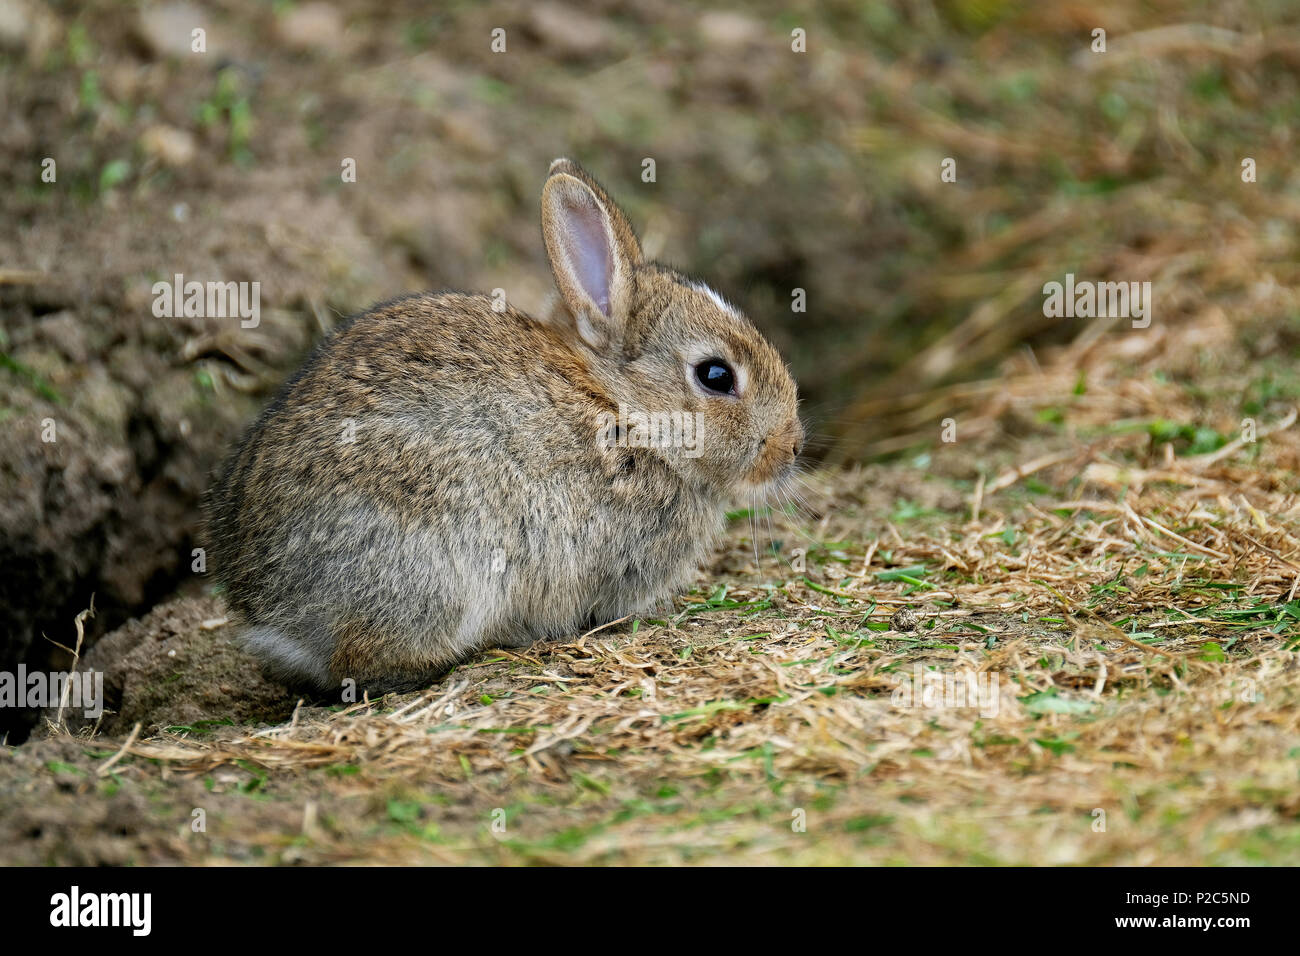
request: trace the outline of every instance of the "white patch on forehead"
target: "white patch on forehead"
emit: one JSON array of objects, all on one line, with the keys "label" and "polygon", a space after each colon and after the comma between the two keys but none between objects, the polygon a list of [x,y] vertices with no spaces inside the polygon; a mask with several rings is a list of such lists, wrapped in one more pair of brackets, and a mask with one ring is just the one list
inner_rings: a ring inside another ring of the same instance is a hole
[{"label": "white patch on forehead", "polygon": [[728,302],[718,293],[706,284],[702,282],[694,281],[690,281],[689,286],[693,289],[706,295],[722,310],[738,318],[742,317],[739,310],[734,306]]}]

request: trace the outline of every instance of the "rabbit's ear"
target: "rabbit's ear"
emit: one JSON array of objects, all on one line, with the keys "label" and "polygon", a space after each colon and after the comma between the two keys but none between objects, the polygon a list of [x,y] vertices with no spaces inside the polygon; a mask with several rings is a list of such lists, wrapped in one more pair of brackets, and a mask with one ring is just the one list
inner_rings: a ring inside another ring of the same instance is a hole
[{"label": "rabbit's ear", "polygon": [[542,196],[542,223],[544,240],[557,287],[584,340],[595,349],[605,347],[619,339],[630,309],[631,274],[642,258],[639,242],[621,210],[616,206],[601,187],[577,164],[564,159],[553,162]]}]

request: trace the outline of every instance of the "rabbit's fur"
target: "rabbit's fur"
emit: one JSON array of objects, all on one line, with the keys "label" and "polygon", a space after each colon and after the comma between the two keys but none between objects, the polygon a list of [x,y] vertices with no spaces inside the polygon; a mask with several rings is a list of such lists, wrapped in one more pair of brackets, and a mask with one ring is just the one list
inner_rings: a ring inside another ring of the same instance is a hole
[{"label": "rabbit's fur", "polygon": [[[802,444],[795,385],[778,354],[740,313],[705,286],[643,259],[635,233],[602,188],[578,164],[557,159],[543,189],[543,235],[563,306],[558,323],[544,322],[481,295],[441,292],[400,297],[351,319],[324,341],[247,433],[208,497],[214,567],[227,589],[229,604],[245,625],[248,645],[277,679],[325,691],[349,678],[375,689],[415,686],[477,650],[564,635],[662,605],[686,586],[722,531],[727,499],[763,493],[789,477]],[[629,410],[703,413],[698,458],[673,447],[625,447],[597,439],[621,405]],[[734,370],[736,394],[714,394],[697,375],[695,364],[717,358]]]}]

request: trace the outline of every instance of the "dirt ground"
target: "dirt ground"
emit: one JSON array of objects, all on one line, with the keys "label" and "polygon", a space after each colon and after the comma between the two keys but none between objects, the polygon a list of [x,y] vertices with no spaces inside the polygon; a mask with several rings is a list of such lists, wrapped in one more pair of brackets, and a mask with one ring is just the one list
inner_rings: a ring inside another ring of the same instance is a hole
[{"label": "dirt ground", "polygon": [[[1297,442],[1300,188],[1293,161],[1300,29],[1289,4],[826,4],[807,14],[773,2],[707,11],[656,0],[428,5],[423,3],[0,3],[0,221],[0,519],[0,665],[68,666],[84,609],[82,667],[103,670],[111,709],[97,722],[70,712],[0,712],[0,863],[914,863],[1291,864],[1300,863]],[[650,253],[689,267],[741,303],[792,362],[817,450],[798,500],[732,516],[725,548],[664,616],[466,662],[422,694],[376,700],[302,700],[264,679],[236,644],[219,591],[193,561],[202,540],[198,502],[223,451],[310,346],[343,316],[408,289],[501,289],[527,309],[543,303],[549,286],[537,224],[537,192],[549,160],[564,153],[585,161],[627,206]],[[1160,310],[1147,330],[1112,321],[1046,322],[1040,288],[1067,273],[1153,280]],[[262,323],[252,331],[219,317],[154,317],[151,284],[174,276],[262,283]],[[1113,57],[1087,59],[1079,47],[1099,21],[1111,32]],[[811,55],[790,56],[790,30],[807,27]],[[191,56],[189,28],[206,23],[209,51]],[[956,184],[934,175],[946,156],[959,158]],[[1258,162],[1258,182],[1241,182],[1242,156]],[[510,38],[502,56],[486,40],[500,25]],[[356,160],[358,182],[341,182],[342,159]]]},{"label": "dirt ground", "polygon": [[[1300,515],[1294,404],[1272,397],[1259,408],[1256,442],[1229,439],[1210,452],[1194,447],[1152,412],[1207,422],[1241,413],[1230,349],[1250,330],[1207,319],[1179,336],[1151,334],[1140,354],[1121,338],[1040,356],[1040,367],[1001,379],[1001,417],[1021,421],[1021,439],[935,445],[922,460],[807,475],[798,505],[733,517],[727,547],[671,614],[517,651],[491,651],[457,668],[423,693],[356,702],[302,701],[259,678],[256,664],[232,646],[219,596],[180,600],[128,625],[97,646],[86,663],[108,668],[111,715],[4,752],[0,786],[7,808],[0,839],[6,862],[595,863],[1295,864],[1300,861],[1300,665]],[[925,685],[927,673],[960,678],[972,696]],[[1110,428],[1130,416],[1143,427]]]}]

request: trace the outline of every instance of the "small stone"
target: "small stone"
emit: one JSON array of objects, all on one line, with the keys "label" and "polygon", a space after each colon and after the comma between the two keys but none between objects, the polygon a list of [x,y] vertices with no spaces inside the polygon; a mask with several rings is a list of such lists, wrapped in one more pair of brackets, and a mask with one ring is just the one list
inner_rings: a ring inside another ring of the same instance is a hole
[{"label": "small stone", "polygon": [[150,127],[141,135],[140,146],[146,154],[161,161],[165,165],[175,167],[187,165],[194,158],[196,147],[194,138],[188,131],[174,127],[159,124]]},{"label": "small stone", "polygon": [[214,51],[208,19],[203,10],[194,4],[182,1],[174,3],[144,7],[140,12],[136,27],[136,32],[144,46],[155,58],[184,57],[192,54],[193,30],[204,28],[206,51]]},{"label": "small stone", "polygon": [[277,33],[284,44],[293,49],[307,51],[339,52],[344,44],[344,21],[338,10],[330,4],[322,2],[311,2],[287,11],[277,22]]},{"label": "small stone", "polygon": [[920,621],[920,615],[913,609],[909,607],[902,607],[890,618],[890,625],[893,630],[901,632],[911,632],[916,630]]},{"label": "small stone", "polygon": [[614,39],[613,31],[604,20],[569,5],[551,2],[535,4],[530,10],[529,29],[543,46],[563,58],[582,59],[594,56],[609,49]]},{"label": "small stone", "polygon": [[698,22],[699,33],[710,45],[732,49],[762,42],[766,32],[762,23],[742,13],[730,11],[711,11],[702,15]]},{"label": "small stone", "polygon": [[60,37],[58,20],[40,4],[29,0],[0,0],[0,48],[18,51],[26,49],[29,62],[38,62]]},{"label": "small stone", "polygon": [[133,454],[125,448],[119,447],[109,447],[100,453],[94,460],[93,465],[94,472],[101,482],[115,486],[123,486],[130,480],[135,462]]},{"label": "small stone", "polygon": [[0,0],[0,46],[16,49],[22,48],[30,28],[30,12],[26,3],[21,0]]}]

